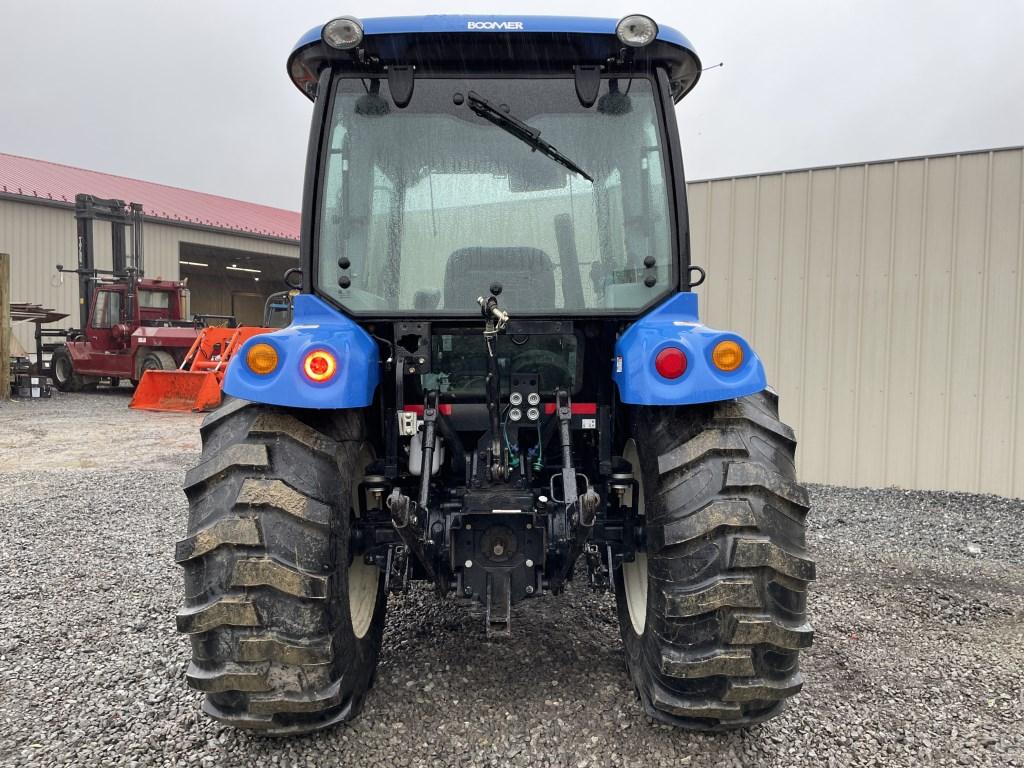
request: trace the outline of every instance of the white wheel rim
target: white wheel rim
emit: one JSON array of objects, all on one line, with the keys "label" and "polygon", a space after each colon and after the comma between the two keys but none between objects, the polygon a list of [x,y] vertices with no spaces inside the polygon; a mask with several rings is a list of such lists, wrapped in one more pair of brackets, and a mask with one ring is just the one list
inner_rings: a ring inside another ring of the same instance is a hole
[{"label": "white wheel rim", "polygon": [[362,639],[367,633],[371,625],[376,604],[379,587],[379,569],[374,565],[367,564],[360,556],[354,560],[349,570],[349,597],[350,609],[353,631],[356,637]]},{"label": "white wheel rim", "polygon": [[[368,564],[360,556],[353,559],[348,574],[348,594],[351,620],[354,634],[359,639],[364,638],[371,626],[376,606],[380,582],[380,569],[374,565]],[[365,468],[373,459],[373,455],[368,446],[364,446],[356,463],[357,474],[353,478],[351,496],[351,508],[356,515],[359,509],[359,481],[365,473]]]},{"label": "white wheel rim", "polygon": [[70,366],[69,362],[66,358],[60,357],[54,367],[55,378],[62,383],[66,383],[70,378]]},{"label": "white wheel rim", "polygon": [[[643,635],[646,622],[648,588],[647,553],[638,551],[633,561],[622,563],[624,592],[630,619],[636,635]],[[624,448],[623,457],[631,463],[638,493],[637,505],[638,515],[642,517],[645,515],[645,507],[642,474],[635,440],[629,440]]]}]

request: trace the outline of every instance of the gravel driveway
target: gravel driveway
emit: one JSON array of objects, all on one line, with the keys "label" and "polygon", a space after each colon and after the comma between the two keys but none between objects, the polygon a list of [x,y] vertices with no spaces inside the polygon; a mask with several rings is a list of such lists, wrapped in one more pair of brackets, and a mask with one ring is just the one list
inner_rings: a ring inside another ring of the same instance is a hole
[{"label": "gravel driveway", "polygon": [[186,506],[179,482],[198,453],[198,416],[142,413],[128,410],[129,392],[123,389],[0,406],[0,765],[407,766],[777,766],[1024,765],[1024,501],[976,495],[814,487],[810,542],[820,569],[810,606],[816,644],[804,657],[805,688],[781,717],[747,732],[713,736],[680,732],[647,721],[627,682],[611,598],[576,585],[564,597],[525,602],[516,616],[511,641],[486,642],[480,619],[453,602],[438,603],[424,588],[391,601],[377,684],[359,721],[309,737],[274,742],[223,728],[199,714],[199,696],[186,688],[187,641],[173,630],[182,579],[172,559],[174,542],[183,532]]}]

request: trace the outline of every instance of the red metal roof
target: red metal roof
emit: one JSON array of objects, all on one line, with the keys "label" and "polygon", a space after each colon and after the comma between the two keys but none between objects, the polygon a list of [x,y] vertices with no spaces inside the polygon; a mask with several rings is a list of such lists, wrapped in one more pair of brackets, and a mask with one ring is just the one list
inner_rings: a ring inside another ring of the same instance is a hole
[{"label": "red metal roof", "polygon": [[299,240],[300,213],[179,188],[34,159],[0,153],[0,193],[25,197],[29,203],[32,199],[74,204],[75,194],[83,193],[102,198],[112,198],[142,204],[145,214],[149,217],[261,236],[292,240]]}]

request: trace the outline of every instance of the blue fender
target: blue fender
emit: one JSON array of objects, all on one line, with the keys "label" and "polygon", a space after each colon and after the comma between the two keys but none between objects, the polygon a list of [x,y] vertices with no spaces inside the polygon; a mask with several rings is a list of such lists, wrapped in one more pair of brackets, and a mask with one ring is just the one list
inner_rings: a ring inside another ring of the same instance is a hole
[{"label": "blue fender", "polygon": [[[707,403],[748,396],[763,390],[767,384],[763,364],[747,342],[735,333],[714,330],[700,323],[698,315],[698,296],[693,293],[678,293],[635,322],[621,335],[616,344],[612,378],[617,384],[621,401],[628,404],[647,405],[681,405]],[[734,340],[743,349],[743,362],[735,371],[725,372],[714,366],[711,355],[716,344],[724,340]],[[687,360],[686,370],[680,377],[673,379],[664,378],[655,367],[656,356],[668,346],[683,350]]]},{"label": "blue fender", "polygon": [[[359,408],[371,405],[380,377],[380,358],[378,346],[372,337],[356,323],[317,297],[309,294],[294,296],[292,324],[284,329],[251,337],[232,358],[228,366],[222,388],[229,395],[255,402],[299,408],[326,409]],[[337,373],[326,383],[317,383],[308,378],[302,371],[305,355],[317,349],[327,350],[337,360]],[[260,375],[251,371],[246,363],[246,355],[251,346],[259,343],[271,344],[278,353],[278,365],[270,374]]]}]

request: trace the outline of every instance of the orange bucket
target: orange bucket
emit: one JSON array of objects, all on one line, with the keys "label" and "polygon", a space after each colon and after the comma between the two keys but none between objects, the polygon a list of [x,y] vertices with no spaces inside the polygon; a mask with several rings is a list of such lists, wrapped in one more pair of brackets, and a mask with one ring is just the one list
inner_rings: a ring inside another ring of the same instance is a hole
[{"label": "orange bucket", "polygon": [[130,408],[143,410],[173,412],[191,412],[211,410],[221,403],[221,388],[217,374],[209,371],[163,370],[146,370],[143,375],[130,402]]}]

